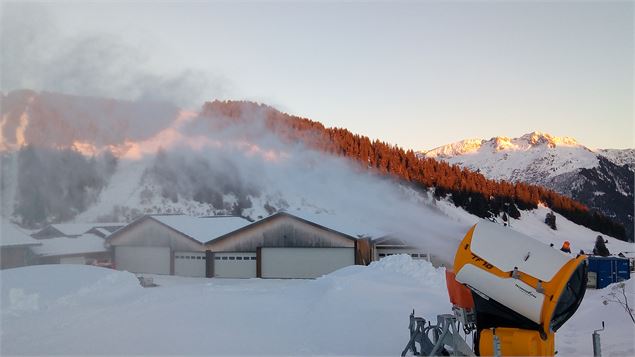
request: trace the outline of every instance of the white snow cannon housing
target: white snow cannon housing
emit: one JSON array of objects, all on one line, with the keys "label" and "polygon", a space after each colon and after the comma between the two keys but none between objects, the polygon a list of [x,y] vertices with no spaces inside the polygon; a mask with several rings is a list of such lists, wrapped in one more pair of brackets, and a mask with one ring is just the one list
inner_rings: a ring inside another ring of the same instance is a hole
[{"label": "white snow cannon housing", "polygon": [[[486,221],[481,221],[470,229],[457,250],[454,266],[457,281],[468,286],[473,291],[477,328],[480,338],[505,332],[518,335],[520,330],[528,332],[527,338],[538,340],[533,342],[545,345],[536,347],[544,353],[553,354],[554,334],[576,311],[583,298],[586,289],[587,265],[585,256],[574,257],[501,225]],[[484,346],[481,342],[481,355],[490,352],[488,343]],[[532,330],[536,337],[529,337]],[[525,354],[532,354],[529,350],[525,350]]]}]

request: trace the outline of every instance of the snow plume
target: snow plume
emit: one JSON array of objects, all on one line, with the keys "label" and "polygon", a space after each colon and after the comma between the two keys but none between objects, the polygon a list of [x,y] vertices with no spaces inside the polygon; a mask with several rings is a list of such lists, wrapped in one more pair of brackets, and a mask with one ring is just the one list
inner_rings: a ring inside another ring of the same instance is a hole
[{"label": "snow plume", "polygon": [[157,56],[170,56],[169,51],[155,49],[150,46],[157,39],[145,39],[136,43],[118,36],[99,33],[88,33],[77,36],[64,36],[58,29],[54,20],[41,4],[33,3],[6,2],[2,4],[0,53],[2,54],[0,88],[4,92],[20,89],[44,90],[76,95],[93,96],[131,100],[169,101],[185,107],[200,103],[207,96],[220,97],[227,87],[225,80],[202,71],[191,69],[172,69],[169,76],[157,69],[152,69],[152,57]]},{"label": "snow plume", "polygon": [[0,156],[0,182],[2,182],[3,214],[12,215],[25,227],[36,228],[47,222],[62,222],[71,219],[97,201],[102,189],[107,185],[109,177],[114,173],[117,165],[117,159],[108,152],[92,158],[88,158],[73,150],[56,150],[40,148],[30,146],[25,147],[14,153],[6,153]]},{"label": "snow plume", "polygon": [[124,150],[126,143],[148,139],[174,122],[179,114],[179,108],[167,102],[145,101],[129,101],[80,96],[76,96],[47,92],[38,93],[30,90],[12,91],[0,99],[1,108],[0,133],[0,151],[16,150],[25,145],[32,145],[49,148],[75,148],[87,154],[94,154],[105,150],[116,151]]},{"label": "snow plume", "polygon": [[[448,261],[469,223],[453,221],[434,207],[435,202],[430,196],[385,177],[374,174],[347,159],[335,157],[307,148],[302,142],[290,140],[267,126],[265,108],[248,103],[241,106],[241,118],[225,117],[222,113],[202,114],[178,110],[173,106],[147,102],[129,102],[46,93],[35,95],[35,100],[17,101],[28,104],[29,121],[24,134],[31,147],[7,155],[3,163],[3,196],[16,198],[3,202],[4,214],[16,218],[24,224],[34,226],[53,221],[130,220],[143,213],[238,214],[257,220],[281,209],[352,236],[365,235],[375,237],[391,234],[437,253],[445,251]],[[107,170],[101,170],[102,155],[118,157]],[[7,118],[21,118],[19,109],[2,114]],[[96,155],[96,160],[86,158]]]},{"label": "snow plume", "polygon": [[0,151],[17,150],[26,144],[49,148],[73,148],[85,154],[96,154],[108,150],[120,156],[124,153],[139,156],[135,144],[151,137],[173,124],[181,107],[196,107],[209,97],[223,97],[227,81],[196,69],[164,68],[154,64],[154,57],[169,58],[171,51],[152,44],[160,41],[150,38],[138,40],[100,33],[86,33],[70,36],[59,31],[55,19],[44,4],[9,2],[2,5],[0,17]]},{"label": "snow plume", "polygon": [[354,236],[365,235],[375,237],[390,234],[439,254],[447,262],[452,257],[459,241],[468,229],[468,223],[454,221],[436,209],[434,201],[428,194],[405,186],[392,179],[373,174],[347,159],[331,156],[306,147],[302,143],[286,141],[267,128],[262,114],[245,108],[242,119],[198,116],[179,128],[181,141],[171,143],[169,149],[160,150],[144,174],[141,202],[154,208],[174,207],[173,212],[178,212],[182,202],[197,202],[213,206],[215,212],[243,215],[256,220],[281,209],[301,217]]},{"label": "snow plume", "polygon": [[[282,209],[348,234],[377,236],[391,233],[436,252],[451,252],[467,229],[467,224],[454,222],[436,209],[430,197],[386,178],[376,176],[344,159],[329,156],[281,138],[269,130],[259,109],[244,108],[242,119],[198,116],[177,110],[202,101],[202,97],[223,97],[224,83],[192,70],[170,70],[177,75],[159,74],[148,51],[149,41],[139,44],[125,42],[116,37],[97,34],[84,34],[79,37],[66,37],[56,30],[54,21],[32,4],[7,3],[3,5],[1,50],[2,56],[0,88],[8,95],[2,97],[1,140],[5,151],[16,150],[26,144],[51,150],[62,149],[62,157],[69,156],[69,163],[49,153],[8,160],[2,166],[17,168],[6,182],[14,185],[2,193],[13,192],[18,213],[31,217],[30,226],[52,220],[93,220],[123,210],[127,219],[137,214],[168,210],[210,214],[239,213],[255,220]],[[94,169],[92,161],[79,159],[78,153],[90,156],[111,151],[120,159],[112,178]],[[186,206],[197,206],[197,211],[185,210]],[[85,176],[70,174],[79,171],[88,172]],[[161,56],[170,56],[169,50],[163,50]],[[15,91],[23,87],[34,91]]]}]

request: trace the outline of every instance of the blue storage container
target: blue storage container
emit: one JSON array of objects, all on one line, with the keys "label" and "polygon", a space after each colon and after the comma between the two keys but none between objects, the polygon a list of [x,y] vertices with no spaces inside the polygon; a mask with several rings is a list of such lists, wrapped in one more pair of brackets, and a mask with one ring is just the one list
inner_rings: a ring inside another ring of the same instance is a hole
[{"label": "blue storage container", "polygon": [[596,288],[601,289],[613,283],[630,279],[629,259],[618,257],[610,257],[588,256],[588,263],[589,261],[588,271],[596,273]]}]

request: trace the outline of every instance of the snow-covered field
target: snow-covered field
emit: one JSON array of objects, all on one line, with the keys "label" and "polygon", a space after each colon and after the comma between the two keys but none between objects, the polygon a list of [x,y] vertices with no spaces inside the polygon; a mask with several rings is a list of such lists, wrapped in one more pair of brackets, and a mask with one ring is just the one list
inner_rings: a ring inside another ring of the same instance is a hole
[{"label": "snow-covered field", "polygon": [[[577,254],[582,249],[587,255],[592,253],[597,235],[602,235],[604,239],[608,241],[606,245],[611,254],[617,255],[622,252],[628,255],[635,253],[635,243],[625,242],[574,223],[559,214],[554,212],[556,218],[557,230],[552,229],[543,222],[547,213],[552,211],[543,205],[539,205],[537,209],[522,212],[520,219],[511,219],[510,228],[542,242],[548,245],[553,243],[556,250],[560,248],[564,241],[569,241],[571,245],[572,255]],[[469,226],[478,223],[481,219],[455,206],[447,200],[440,200],[435,203],[435,206],[451,219]],[[452,251],[446,255],[450,254],[452,262],[456,247],[452,245]],[[464,236],[457,235],[458,239],[462,239]],[[503,222],[498,218],[499,223]]]},{"label": "snow-covered field", "polygon": [[[379,355],[394,356],[400,353],[408,339],[408,315],[414,307],[419,316],[434,320],[437,314],[450,312],[442,267],[438,269],[423,261],[413,261],[407,256],[391,256],[367,267],[351,266],[315,280],[260,280],[204,279],[155,276],[156,288],[141,288],[133,274],[88,266],[72,265],[33,266],[2,271],[1,355],[46,354],[80,355],[97,354],[124,355],[135,354],[158,355]],[[601,303],[608,289],[588,291],[579,312],[558,332],[556,344],[560,355],[592,355],[591,333],[605,321],[607,326],[602,335],[603,355],[634,355],[634,325],[619,305]],[[628,297],[634,302],[633,283],[627,282]]]}]

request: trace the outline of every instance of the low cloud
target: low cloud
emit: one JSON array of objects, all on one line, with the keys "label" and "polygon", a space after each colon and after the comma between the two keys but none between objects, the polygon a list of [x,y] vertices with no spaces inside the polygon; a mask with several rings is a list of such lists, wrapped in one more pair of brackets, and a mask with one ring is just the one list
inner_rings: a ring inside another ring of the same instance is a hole
[{"label": "low cloud", "polygon": [[149,59],[160,54],[151,52],[138,44],[126,42],[122,37],[97,33],[68,36],[61,35],[55,23],[42,7],[32,3],[17,3],[9,2],[2,5],[0,53],[1,90],[5,92],[20,89],[43,90],[76,95],[95,96],[131,100],[167,101],[180,106],[189,107],[197,105],[205,99],[222,97],[227,87],[227,80],[200,70],[185,68],[172,68],[169,74],[156,72],[148,68]]}]

